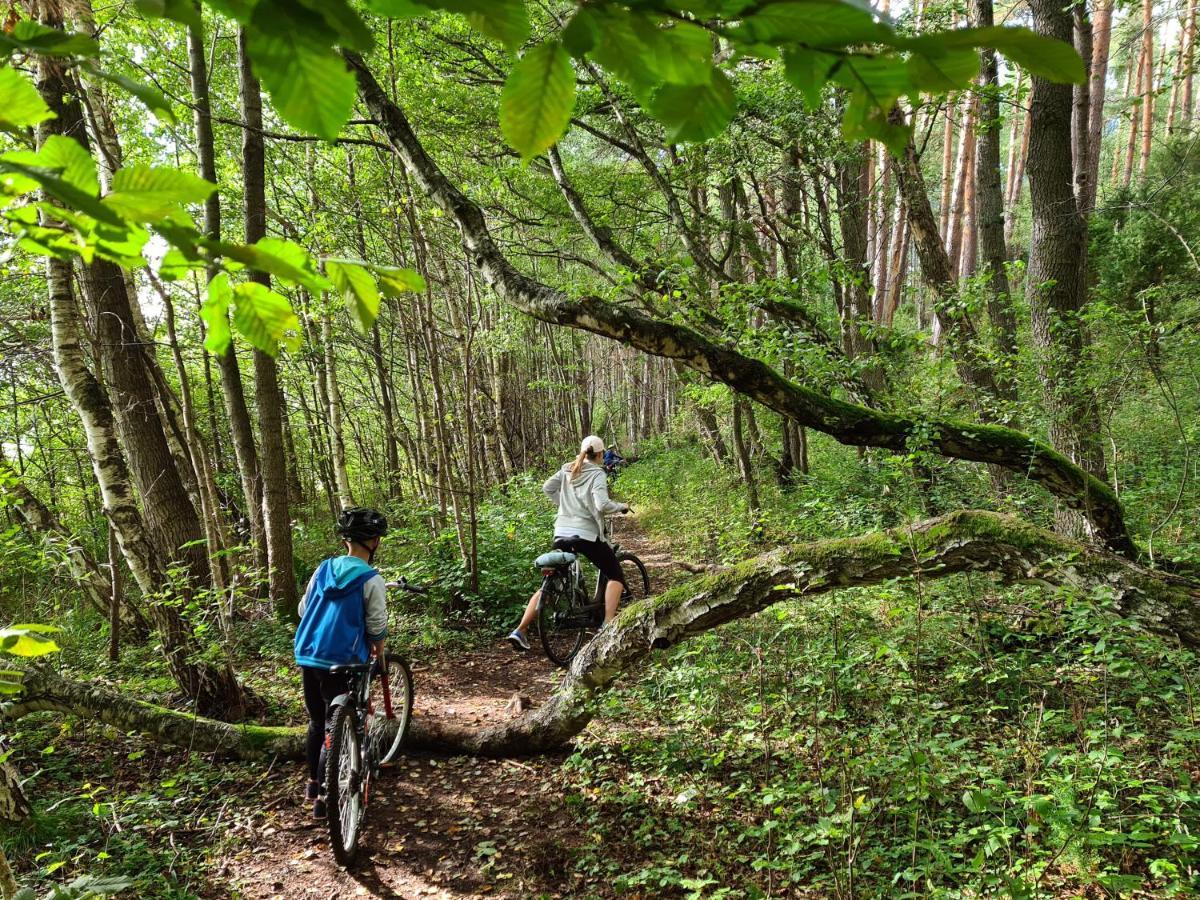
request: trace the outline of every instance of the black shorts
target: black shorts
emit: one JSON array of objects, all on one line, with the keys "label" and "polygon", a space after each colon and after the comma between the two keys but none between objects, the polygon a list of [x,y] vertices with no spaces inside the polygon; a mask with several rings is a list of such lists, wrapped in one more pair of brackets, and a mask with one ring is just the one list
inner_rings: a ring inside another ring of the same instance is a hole
[{"label": "black shorts", "polygon": [[589,560],[608,580],[626,584],[622,570],[612,547],[601,540],[587,540],[581,537],[555,537],[553,546],[557,549],[580,554]]}]

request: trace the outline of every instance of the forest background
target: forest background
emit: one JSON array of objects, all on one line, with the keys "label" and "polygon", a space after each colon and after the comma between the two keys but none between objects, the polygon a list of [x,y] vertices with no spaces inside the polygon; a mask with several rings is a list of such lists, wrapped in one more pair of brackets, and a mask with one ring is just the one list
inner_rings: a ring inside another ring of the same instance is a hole
[{"label": "forest background", "polygon": [[[1200,883],[1195,701],[1198,343],[1195,10],[1193,3],[861,6],[830,2],[424,3],[145,2],[101,7],[78,0],[9,5],[0,44],[1,338],[2,621],[57,627],[0,631],[3,649],[46,659],[4,675],[3,850],[21,880],[41,889],[79,875],[128,878],[138,896],[222,896],[232,889],[216,862],[247,838],[221,827],[228,797],[257,788],[287,738],[267,729],[226,745],[215,719],[286,725],[302,721],[289,643],[298,587],[335,546],[330,523],[344,505],[376,505],[393,521],[385,568],[437,586],[430,600],[401,603],[392,640],[411,654],[467,654],[503,633],[532,589],[551,523],[537,486],[592,431],[637,460],[613,485],[648,540],[702,572],[630,614],[565,677],[561,699],[491,734],[417,731],[435,750],[513,754],[573,745],[558,774],[576,892],[714,895],[1192,894]],[[465,857],[472,883],[523,894],[533,877],[481,838]],[[169,712],[199,713],[182,741]],[[193,750],[152,747],[142,731]],[[129,711],[121,694],[158,704]]]}]

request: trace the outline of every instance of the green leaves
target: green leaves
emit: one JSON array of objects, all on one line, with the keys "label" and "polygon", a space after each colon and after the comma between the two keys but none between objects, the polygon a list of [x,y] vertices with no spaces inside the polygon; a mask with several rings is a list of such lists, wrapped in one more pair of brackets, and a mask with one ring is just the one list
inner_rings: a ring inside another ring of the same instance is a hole
[{"label": "green leaves", "polygon": [[464,15],[474,28],[504,45],[511,52],[516,52],[529,37],[530,27],[524,0],[419,0],[424,6]]},{"label": "green leaves", "polygon": [[256,73],[270,94],[273,105],[286,120],[298,128],[328,140],[334,140],[349,117],[356,95],[356,81],[342,59],[322,36],[324,26],[303,9],[277,0],[259,4],[252,16],[249,46]]},{"label": "green leaves", "polygon": [[0,652],[23,657],[35,657],[58,651],[60,649],[56,643],[45,635],[59,631],[55,627],[37,624],[21,624],[0,629]]},{"label": "green leaves", "polygon": [[237,285],[233,290],[234,300],[233,324],[241,335],[254,347],[271,355],[275,355],[281,343],[290,350],[299,347],[299,322],[287,300],[264,285],[254,282],[246,282]]},{"label": "green leaves", "polygon": [[160,91],[142,82],[123,75],[106,71],[97,66],[89,64],[85,66],[93,75],[120,87],[140,100],[146,108],[158,118],[170,124],[177,124],[178,120],[170,103]]},{"label": "green leaves", "polygon": [[938,35],[932,35],[925,39],[950,47],[962,46],[966,43],[974,47],[992,47],[1032,74],[1057,82],[1082,83],[1086,76],[1083,62],[1076,51],[1069,44],[1040,35],[1027,28],[994,26],[986,28],[970,28]]},{"label": "green leaves", "polygon": [[114,176],[111,191],[102,202],[125,219],[141,222],[157,223],[162,221],[191,222],[181,205],[202,202],[216,189],[216,185],[194,175],[170,168],[155,168],[143,165],[121,168]]},{"label": "green leaves", "polygon": [[331,287],[330,282],[316,271],[308,253],[299,245],[287,240],[269,237],[262,239],[253,245],[247,245],[221,242],[210,246],[226,258],[274,276],[290,283],[301,285],[315,292],[327,290]]},{"label": "green leaves", "polygon": [[722,71],[713,69],[711,82],[695,85],[666,84],[656,90],[649,99],[649,110],[667,129],[667,137],[670,142],[709,140],[724,131],[736,111],[736,101],[731,81]]},{"label": "green leaves", "polygon": [[426,281],[420,274],[411,269],[404,268],[375,266],[372,270],[378,278],[379,287],[386,296],[394,298],[404,293],[424,291],[426,287]]},{"label": "green leaves", "polygon": [[326,270],[335,287],[342,296],[354,322],[361,332],[368,332],[378,315],[380,306],[380,294],[374,279],[363,266],[351,262],[330,260],[326,262]]},{"label": "green leaves", "polygon": [[0,130],[19,134],[25,129],[48,119],[54,118],[54,114],[44,102],[31,82],[15,70],[3,65],[0,69]]},{"label": "green leaves", "polygon": [[569,57],[560,42],[551,41],[540,45],[527,52],[513,68],[502,90],[500,108],[500,126],[505,139],[526,161],[553,146],[563,133],[569,123],[575,97],[575,80]]},{"label": "green leaves", "polygon": [[380,294],[395,298],[404,293],[425,290],[426,280],[418,273],[410,269],[369,265],[359,261],[328,259],[324,264],[333,286],[340,294],[357,328],[364,333],[370,330],[378,316],[381,302]]},{"label": "green leaves", "polygon": [[218,356],[226,352],[232,339],[228,316],[231,305],[233,310],[233,326],[253,347],[274,356],[281,345],[293,350],[299,346],[299,322],[286,298],[257,282],[247,282],[232,286],[227,274],[222,273],[209,282],[208,296],[201,309],[201,315],[209,328],[204,347]]},{"label": "green leaves", "polygon": [[143,14],[150,17],[167,18],[198,29],[201,25],[201,17],[198,7],[190,0],[136,0],[137,7]]},{"label": "green leaves", "polygon": [[207,350],[218,356],[224,355],[230,345],[232,338],[228,317],[228,311],[233,299],[233,292],[229,277],[226,273],[220,273],[209,282],[206,300],[201,306],[200,314],[208,328],[204,344]]},{"label": "green leaves", "polygon": [[99,48],[95,41],[85,35],[47,27],[33,21],[23,20],[15,23],[10,32],[0,30],[0,58],[7,58],[14,50],[51,56],[67,56],[93,57],[99,55]]}]

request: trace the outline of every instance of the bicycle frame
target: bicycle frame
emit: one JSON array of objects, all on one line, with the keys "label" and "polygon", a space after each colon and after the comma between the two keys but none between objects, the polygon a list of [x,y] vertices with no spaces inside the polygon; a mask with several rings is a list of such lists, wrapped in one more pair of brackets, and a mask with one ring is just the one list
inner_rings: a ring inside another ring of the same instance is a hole
[{"label": "bicycle frame", "polygon": [[[574,596],[581,596],[583,587],[583,575],[580,559],[581,554],[576,554],[576,559],[565,568],[568,574],[568,586]],[[603,606],[607,584],[607,580],[602,572],[597,571],[596,581],[592,599],[592,605]],[[612,541],[612,519],[607,517],[604,521],[604,540],[609,543],[615,553],[620,552],[620,545]],[[560,570],[556,568],[552,574],[544,574],[542,589],[539,595],[537,608],[540,613],[544,601],[546,581]]]}]

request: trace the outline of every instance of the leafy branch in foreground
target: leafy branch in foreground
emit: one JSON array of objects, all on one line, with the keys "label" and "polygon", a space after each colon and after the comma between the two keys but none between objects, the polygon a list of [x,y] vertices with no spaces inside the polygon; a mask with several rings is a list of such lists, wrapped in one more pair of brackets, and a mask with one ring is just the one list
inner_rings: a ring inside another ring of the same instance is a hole
[{"label": "leafy branch in foreground", "polygon": [[[703,141],[721,134],[736,113],[737,101],[727,70],[750,58],[784,65],[787,79],[815,106],[826,83],[833,82],[848,92],[842,127],[847,140],[878,139],[899,153],[909,130],[888,120],[891,107],[901,98],[966,88],[979,72],[977,47],[994,47],[1033,74],[1057,81],[1082,82],[1085,68],[1073,47],[1019,27],[970,28],[914,36],[903,32],[888,19],[855,0],[669,0],[580,0],[562,29],[527,49],[510,72],[503,93],[499,122],[506,141],[526,159],[549,148],[567,130],[574,101],[575,79],[569,60],[591,61],[623,81],[647,111],[666,127],[669,141]],[[205,0],[212,9],[233,17],[248,30],[254,65],[281,116],[297,127],[332,141],[349,117],[354,97],[353,77],[338,60],[336,48],[362,53],[372,49],[371,32],[347,0],[290,3],[283,0]],[[372,13],[406,20],[440,12],[464,15],[477,30],[517,54],[533,33],[525,0],[366,0]],[[199,15],[190,4],[143,0],[142,11],[192,25]]]},{"label": "leafy branch in foreground", "polygon": [[[321,263],[295,242],[270,237],[247,245],[210,239],[195,226],[188,207],[205,202],[218,186],[177,168],[131,165],[116,171],[109,191],[101,197],[96,161],[72,136],[50,135],[38,149],[15,149],[0,155],[0,217],[22,250],[60,259],[105,259],[131,271],[151,266],[145,252],[153,234],[172,245],[155,273],[164,281],[174,281],[191,271],[215,266],[232,275],[246,268],[269,273],[285,284],[317,291],[335,290],[335,283],[318,272]],[[298,340],[299,324],[285,296],[263,287],[240,283],[227,298],[220,288],[211,292],[205,310],[211,330],[205,345],[214,352],[223,352],[232,336],[224,314],[233,302],[235,329],[255,347],[272,354]],[[338,286],[360,328],[368,331],[378,312],[380,291],[389,296],[425,287],[421,276],[409,270],[343,261],[339,270],[354,272],[353,290]],[[30,81],[13,66],[0,63],[0,128],[27,144],[28,130],[55,117]],[[94,56],[98,51],[92,39],[21,20],[0,41],[0,60],[19,52],[61,57]],[[131,80],[112,75],[111,80],[141,96]],[[166,101],[148,104],[170,111]],[[85,61],[91,72],[109,76]]]}]

